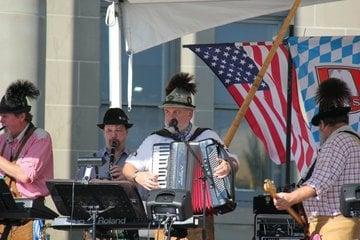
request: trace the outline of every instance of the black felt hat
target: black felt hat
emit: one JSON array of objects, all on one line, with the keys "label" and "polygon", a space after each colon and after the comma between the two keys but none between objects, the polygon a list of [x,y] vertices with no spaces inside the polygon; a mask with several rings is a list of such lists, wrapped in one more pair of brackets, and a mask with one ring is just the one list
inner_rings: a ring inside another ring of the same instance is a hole
[{"label": "black felt hat", "polygon": [[100,123],[96,125],[101,129],[104,129],[104,126],[107,125],[124,125],[127,129],[132,127],[134,125],[128,122],[129,119],[123,110],[119,108],[111,108],[109,109],[108,109],[104,116],[103,121],[103,123]]},{"label": "black felt hat", "polygon": [[18,80],[11,84],[6,91],[5,95],[2,98],[0,102],[0,113],[15,113],[30,112],[31,107],[28,103],[27,98],[32,99],[36,99],[40,94],[39,90],[36,87],[32,82],[25,80]]},{"label": "black felt hat", "polygon": [[321,83],[318,88],[315,98],[319,106],[319,110],[317,114],[315,114],[311,121],[314,126],[318,126],[320,124],[320,120],[327,118],[342,116],[346,115],[350,112],[351,108],[351,92],[346,83],[338,78],[329,78]]}]

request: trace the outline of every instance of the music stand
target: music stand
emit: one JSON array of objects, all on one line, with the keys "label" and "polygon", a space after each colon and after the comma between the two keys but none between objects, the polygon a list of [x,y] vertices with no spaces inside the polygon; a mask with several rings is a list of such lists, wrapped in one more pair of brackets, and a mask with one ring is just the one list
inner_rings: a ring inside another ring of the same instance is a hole
[{"label": "music stand", "polygon": [[1,236],[0,240],[6,240],[10,232],[12,226],[17,225],[21,225],[22,221],[21,220],[23,219],[10,218],[8,217],[15,214],[13,213],[19,212],[19,210],[13,197],[9,189],[9,188],[5,182],[4,179],[0,179],[0,222],[3,222],[5,226],[4,231]]},{"label": "music stand", "polygon": [[52,198],[59,213],[66,216],[70,216],[70,219],[79,220],[92,220],[92,239],[95,239],[96,223],[97,218],[101,217],[105,221],[116,221],[116,219],[120,220],[120,218],[131,219],[148,219],[138,192],[135,185],[127,181],[104,181],[90,182],[86,184],[79,181],[65,180],[52,180],[47,182],[47,186],[50,192]]}]

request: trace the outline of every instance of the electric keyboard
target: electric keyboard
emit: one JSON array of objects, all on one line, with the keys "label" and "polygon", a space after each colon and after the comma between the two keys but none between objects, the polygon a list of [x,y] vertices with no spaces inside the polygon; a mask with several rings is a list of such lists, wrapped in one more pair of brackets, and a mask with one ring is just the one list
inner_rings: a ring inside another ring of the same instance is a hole
[{"label": "electric keyboard", "polygon": [[[99,227],[113,229],[136,229],[147,228],[150,222],[146,219],[129,219],[125,218],[118,217],[120,218],[108,218],[98,217],[95,226]],[[55,229],[62,230],[69,230],[70,228],[75,229],[83,229],[92,227],[92,221],[80,220],[72,220],[68,217],[62,216],[63,217],[58,217],[53,220],[51,227]]]},{"label": "electric keyboard", "polygon": [[[115,218],[105,218],[99,217],[96,222],[96,227],[100,227],[104,229],[153,229],[158,228],[161,223],[154,221],[150,221],[147,219],[137,219]],[[58,217],[53,220],[51,227],[58,230],[82,229],[91,228],[92,226],[92,221],[78,220],[71,220],[69,217],[64,216]],[[181,226],[189,228],[199,226],[202,222],[202,215],[196,215],[184,221],[175,221],[172,226]]]}]

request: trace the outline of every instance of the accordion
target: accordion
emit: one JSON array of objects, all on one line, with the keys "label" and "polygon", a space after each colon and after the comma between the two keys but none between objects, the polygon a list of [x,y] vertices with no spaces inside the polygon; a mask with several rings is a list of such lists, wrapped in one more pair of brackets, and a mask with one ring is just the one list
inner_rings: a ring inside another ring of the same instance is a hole
[{"label": "accordion", "polygon": [[192,196],[192,205],[194,214],[201,214],[205,210],[207,214],[223,214],[231,211],[235,209],[236,205],[234,195],[234,176],[232,172],[224,178],[220,179],[213,176],[213,169],[219,165],[218,157],[225,159],[229,157],[223,146],[213,139],[207,139],[197,142],[173,142],[170,144],[155,144],[153,147],[153,158],[152,165],[150,170],[154,173],[158,174],[159,188],[180,189],[190,191]]}]

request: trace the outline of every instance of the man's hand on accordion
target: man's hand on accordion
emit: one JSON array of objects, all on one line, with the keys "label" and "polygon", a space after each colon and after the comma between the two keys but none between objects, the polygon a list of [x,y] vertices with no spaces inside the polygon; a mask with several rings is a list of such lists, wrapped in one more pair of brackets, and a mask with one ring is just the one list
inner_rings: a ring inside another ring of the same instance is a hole
[{"label": "man's hand on accordion", "polygon": [[218,178],[223,178],[227,176],[231,171],[231,167],[229,163],[230,162],[225,161],[224,159],[218,158],[219,163],[220,163],[214,170],[214,176],[216,176]]},{"label": "man's hand on accordion", "polygon": [[135,177],[133,178],[135,182],[141,185],[148,190],[157,189],[159,188],[158,177],[158,175],[156,175],[150,172],[146,171],[143,172],[137,172]]}]

